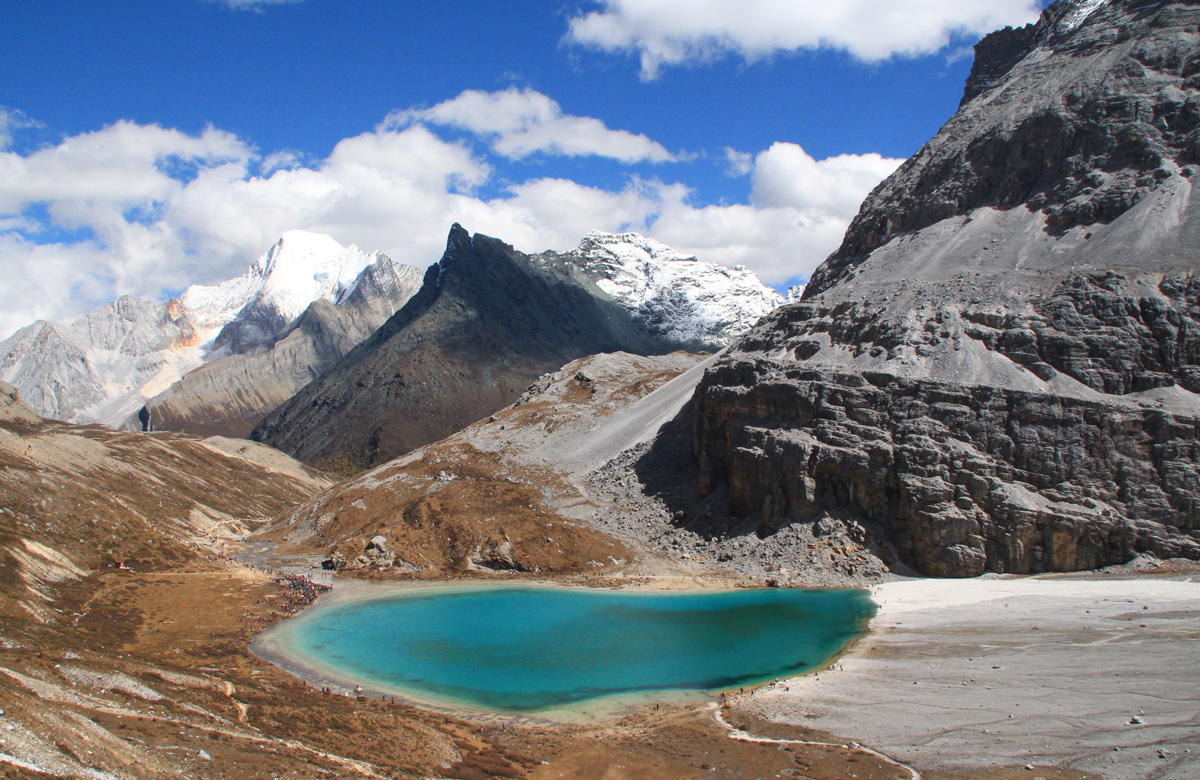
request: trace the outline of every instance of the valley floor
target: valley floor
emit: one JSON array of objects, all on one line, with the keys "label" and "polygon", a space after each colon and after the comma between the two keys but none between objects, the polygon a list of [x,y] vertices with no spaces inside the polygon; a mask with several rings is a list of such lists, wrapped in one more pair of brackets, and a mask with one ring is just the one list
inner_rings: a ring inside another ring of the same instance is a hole
[{"label": "valley floor", "polygon": [[[307,777],[580,778],[584,780],[793,778],[875,780],[1042,777],[1051,780],[1196,777],[1200,742],[1196,706],[1200,693],[1194,673],[1200,646],[1200,572],[1159,575],[981,579],[973,581],[907,580],[874,587],[882,608],[870,634],[829,670],[720,701],[642,707],[605,720],[576,724],[466,717],[364,697],[326,696],[249,654],[247,646],[256,629],[291,611],[290,594],[262,570],[229,561],[216,560],[169,571],[100,573],[60,604],[73,626],[71,630],[7,634],[0,650],[0,777]],[[667,572],[633,571],[628,579],[643,586],[686,587],[698,581]]]}]

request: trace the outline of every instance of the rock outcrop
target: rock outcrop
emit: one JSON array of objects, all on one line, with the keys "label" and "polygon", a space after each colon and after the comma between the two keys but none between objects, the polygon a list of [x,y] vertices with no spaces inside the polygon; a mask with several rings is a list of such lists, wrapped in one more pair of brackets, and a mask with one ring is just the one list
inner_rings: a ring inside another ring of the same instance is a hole
[{"label": "rock outcrop", "polygon": [[39,422],[40,419],[33,409],[22,401],[15,387],[5,382],[0,382],[0,421],[17,422]]},{"label": "rock outcrop", "polygon": [[868,198],[841,246],[814,274],[801,302],[776,311],[745,336],[705,377],[695,399],[695,446],[704,491],[727,488],[733,514],[755,517],[760,535],[833,513],[865,521],[888,535],[904,562],[929,575],[960,576],[994,572],[1073,571],[1126,562],[1137,553],[1200,558],[1200,284],[1200,211],[1190,197],[1200,134],[1200,4],[1081,0],[1052,4],[1035,26],[1001,32],[981,42],[962,108],[940,133]]}]

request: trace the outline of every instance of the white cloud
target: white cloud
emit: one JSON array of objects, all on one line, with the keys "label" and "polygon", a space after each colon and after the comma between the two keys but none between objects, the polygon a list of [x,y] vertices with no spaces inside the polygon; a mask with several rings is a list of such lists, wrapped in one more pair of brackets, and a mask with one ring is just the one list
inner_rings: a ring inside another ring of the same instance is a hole
[{"label": "white cloud", "polygon": [[687,203],[686,195],[663,198],[651,227],[655,237],[679,250],[728,265],[744,265],[756,271],[763,280],[776,285],[798,277],[807,277],[838,245],[865,196],[903,162],[873,154],[836,156],[817,161],[797,144],[778,143],[755,156],[728,149],[724,151],[734,174],[748,173],[754,182],[749,205],[693,207]]},{"label": "white cloud", "polygon": [[490,141],[495,152],[510,159],[521,159],[538,152],[567,156],[600,156],[627,163],[672,161],[676,158],[666,148],[643,135],[608,128],[598,119],[564,114],[558,102],[536,91],[511,87],[503,91],[489,92],[469,90],[452,99],[429,108],[392,113],[384,126],[404,126],[413,122],[422,122],[465,130]]},{"label": "white cloud", "polygon": [[264,6],[299,3],[305,0],[209,0],[209,2],[213,2],[227,7],[234,10],[239,10],[262,11]]},{"label": "white cloud", "polygon": [[750,174],[754,169],[754,156],[749,153],[739,151],[730,147],[725,147],[724,152],[729,174],[733,176],[742,176]]},{"label": "white cloud", "polygon": [[904,160],[885,158],[877,154],[837,156],[818,161],[813,158],[800,146],[789,143],[777,143],[756,157],[753,170],[752,203],[766,207],[786,206],[801,209],[814,209],[834,215],[852,217],[863,200],[878,183],[896,170]]},{"label": "white cloud", "polygon": [[748,205],[693,207],[684,200],[666,202],[651,228],[654,237],[682,252],[725,265],[743,265],[753,269],[767,284],[781,284],[798,277],[807,278],[820,262],[839,245],[850,220],[816,210],[802,210],[786,207],[759,208]]},{"label": "white cloud", "polygon": [[0,106],[0,151],[5,151],[11,146],[14,132],[23,129],[41,127],[40,123],[31,119],[22,112],[18,110]]},{"label": "white cloud", "polygon": [[439,258],[451,222],[503,239],[528,252],[572,248],[588,230],[638,230],[705,259],[751,267],[770,284],[808,275],[838,243],[860,200],[898,161],[867,155],[815,160],[796,145],[778,144],[754,156],[728,150],[727,157],[753,178],[752,198],[744,205],[696,206],[686,185],[631,177],[622,188],[610,191],[559,178],[529,178],[487,198],[478,194],[495,179],[491,165],[465,145],[442,138],[424,124],[390,125],[340,141],[325,160],[307,161],[286,152],[260,157],[246,141],[212,127],[196,134],[121,121],[101,130],[65,138],[58,145],[26,154],[0,151],[0,279],[0,338],[39,317],[65,323],[123,294],[158,301],[192,283],[212,283],[237,276],[287,229],[298,228],[331,234],[339,242],[386,252],[401,262],[423,268]]},{"label": "white cloud", "polygon": [[127,209],[148,206],[165,201],[182,187],[171,166],[205,166],[218,162],[234,162],[244,166],[253,152],[233,135],[209,128],[196,137],[174,130],[123,121],[99,131],[73,136],[55,147],[42,149],[26,156],[10,152],[0,153],[0,214],[17,213],[30,203],[46,203],[60,226],[72,229],[83,227],[106,229]]},{"label": "white cloud", "polygon": [[709,60],[732,53],[752,62],[778,53],[821,48],[843,50],[862,61],[875,62],[898,56],[915,56],[939,52],[959,36],[977,36],[1008,25],[1020,25],[1036,20],[1040,10],[1039,0],[781,0],[613,0],[596,0],[599,9],[571,19],[567,40],[602,51],[635,53],[640,56],[643,78],[654,79],[662,66]]},{"label": "white cloud", "polygon": [[109,264],[107,254],[92,242],[39,244],[25,239],[16,233],[0,232],[0,273],[6,281],[0,287],[0,338],[5,338],[16,330],[38,319],[57,321],[72,319],[113,298],[110,288],[91,273],[91,269],[101,269]]}]

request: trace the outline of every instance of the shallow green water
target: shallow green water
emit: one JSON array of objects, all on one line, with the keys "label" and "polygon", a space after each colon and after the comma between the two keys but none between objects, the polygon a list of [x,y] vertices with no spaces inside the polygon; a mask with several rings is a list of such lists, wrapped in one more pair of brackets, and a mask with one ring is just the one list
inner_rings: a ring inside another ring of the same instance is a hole
[{"label": "shallow green water", "polygon": [[721,689],[751,684],[822,665],[864,631],[876,608],[863,590],[808,591],[783,589],[654,594],[573,589],[500,587],[457,591],[417,592],[314,609],[286,625],[287,653],[314,667],[368,688],[412,692],[495,710],[528,712],[558,708],[606,696],[649,691]]}]

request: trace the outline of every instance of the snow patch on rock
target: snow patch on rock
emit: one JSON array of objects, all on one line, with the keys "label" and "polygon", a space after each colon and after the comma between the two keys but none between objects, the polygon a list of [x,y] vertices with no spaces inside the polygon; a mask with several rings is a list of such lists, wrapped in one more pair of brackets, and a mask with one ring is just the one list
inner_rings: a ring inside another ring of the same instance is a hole
[{"label": "snow patch on rock", "polygon": [[1062,18],[1058,26],[1058,34],[1066,34],[1078,28],[1100,8],[1107,4],[1110,0],[1082,0],[1074,10]]}]

